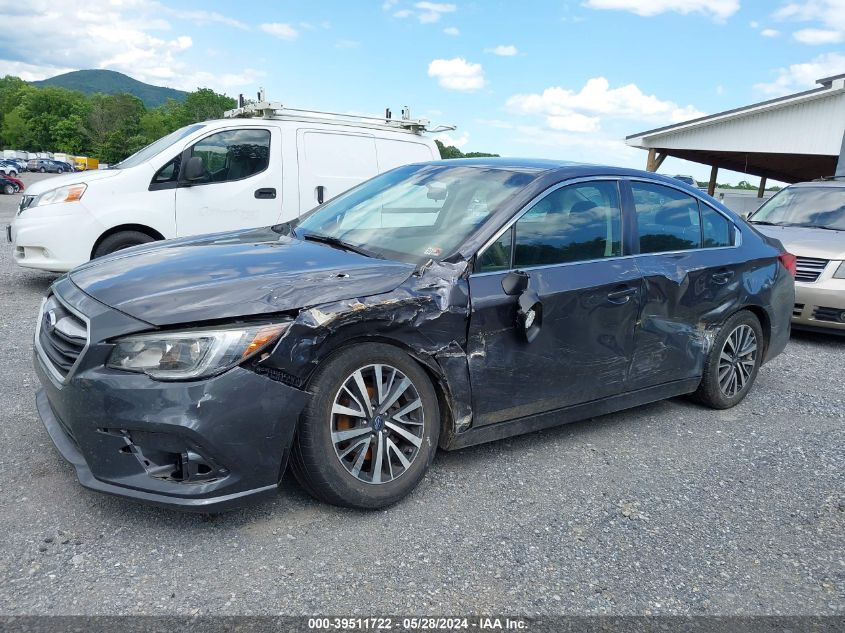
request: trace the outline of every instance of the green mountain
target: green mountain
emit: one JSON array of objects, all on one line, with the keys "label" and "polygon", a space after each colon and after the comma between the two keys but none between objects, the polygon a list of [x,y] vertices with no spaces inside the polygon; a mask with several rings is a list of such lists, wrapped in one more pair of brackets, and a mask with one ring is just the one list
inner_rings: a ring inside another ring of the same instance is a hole
[{"label": "green mountain", "polygon": [[152,85],[141,82],[121,73],[108,70],[80,70],[70,72],[40,81],[30,82],[36,86],[55,86],[78,91],[88,94],[102,93],[106,94],[127,93],[140,98],[148,109],[164,104],[168,98],[182,102],[188,93],[174,89]]}]

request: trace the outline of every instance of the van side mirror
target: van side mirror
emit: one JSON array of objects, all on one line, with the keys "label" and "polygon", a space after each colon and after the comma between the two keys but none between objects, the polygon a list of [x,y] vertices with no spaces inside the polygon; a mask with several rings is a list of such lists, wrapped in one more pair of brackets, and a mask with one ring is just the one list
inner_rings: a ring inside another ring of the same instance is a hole
[{"label": "van side mirror", "polygon": [[202,180],[205,176],[206,172],[203,159],[199,156],[192,156],[187,162],[183,171],[183,180],[190,182],[196,182]]}]

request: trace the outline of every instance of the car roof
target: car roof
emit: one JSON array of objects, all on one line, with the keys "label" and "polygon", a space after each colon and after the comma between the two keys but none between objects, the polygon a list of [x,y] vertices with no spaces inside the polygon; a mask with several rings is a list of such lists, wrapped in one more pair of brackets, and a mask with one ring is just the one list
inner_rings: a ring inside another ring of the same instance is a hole
[{"label": "car roof", "polygon": [[845,179],[838,180],[824,180],[795,183],[788,186],[788,188],[820,187],[845,188]]},{"label": "car roof", "polygon": [[665,182],[674,186],[685,184],[671,176],[640,170],[607,165],[582,163],[570,161],[546,159],[492,157],[476,158],[450,159],[430,162],[429,164],[449,166],[467,166],[483,168],[494,168],[537,173],[554,174],[562,179],[566,179],[601,175],[606,176],[635,177],[642,177]]}]

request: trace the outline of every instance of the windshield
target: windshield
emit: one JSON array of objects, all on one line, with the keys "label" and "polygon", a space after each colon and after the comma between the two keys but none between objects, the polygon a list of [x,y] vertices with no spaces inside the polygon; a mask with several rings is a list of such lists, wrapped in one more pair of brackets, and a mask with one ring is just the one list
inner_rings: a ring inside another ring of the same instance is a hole
[{"label": "windshield", "polygon": [[779,192],[763,205],[750,217],[750,222],[788,226],[801,226],[845,230],[845,188],[819,186],[821,187],[788,187]]},{"label": "windshield", "polygon": [[383,174],[312,211],[296,224],[295,232],[298,237],[313,236],[338,240],[378,257],[418,263],[431,259],[440,260],[452,255],[460,244],[475,231],[510,198],[537,176],[533,173],[483,167],[428,165],[409,165]]},{"label": "windshield", "polygon": [[155,156],[169,147],[174,143],[200,129],[206,126],[203,124],[192,124],[179,129],[161,138],[138,151],[119,163],[112,166],[115,169],[121,169],[133,167],[142,163]]}]

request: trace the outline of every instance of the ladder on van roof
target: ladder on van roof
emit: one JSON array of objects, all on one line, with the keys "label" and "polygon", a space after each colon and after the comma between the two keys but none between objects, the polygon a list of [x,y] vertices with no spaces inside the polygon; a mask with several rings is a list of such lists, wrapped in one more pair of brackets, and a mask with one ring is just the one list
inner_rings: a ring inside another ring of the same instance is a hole
[{"label": "ladder on van roof", "polygon": [[264,90],[260,89],[257,102],[248,104],[244,102],[243,95],[239,95],[237,108],[224,112],[224,118],[245,118],[258,117],[277,120],[289,119],[290,120],[340,124],[408,131],[417,135],[423,132],[436,133],[455,130],[457,126],[443,125],[432,126],[428,119],[411,119],[409,107],[402,108],[400,119],[393,119],[391,109],[386,109],[384,117],[378,117],[321,111],[308,110],[285,107],[281,102],[268,102]]}]

